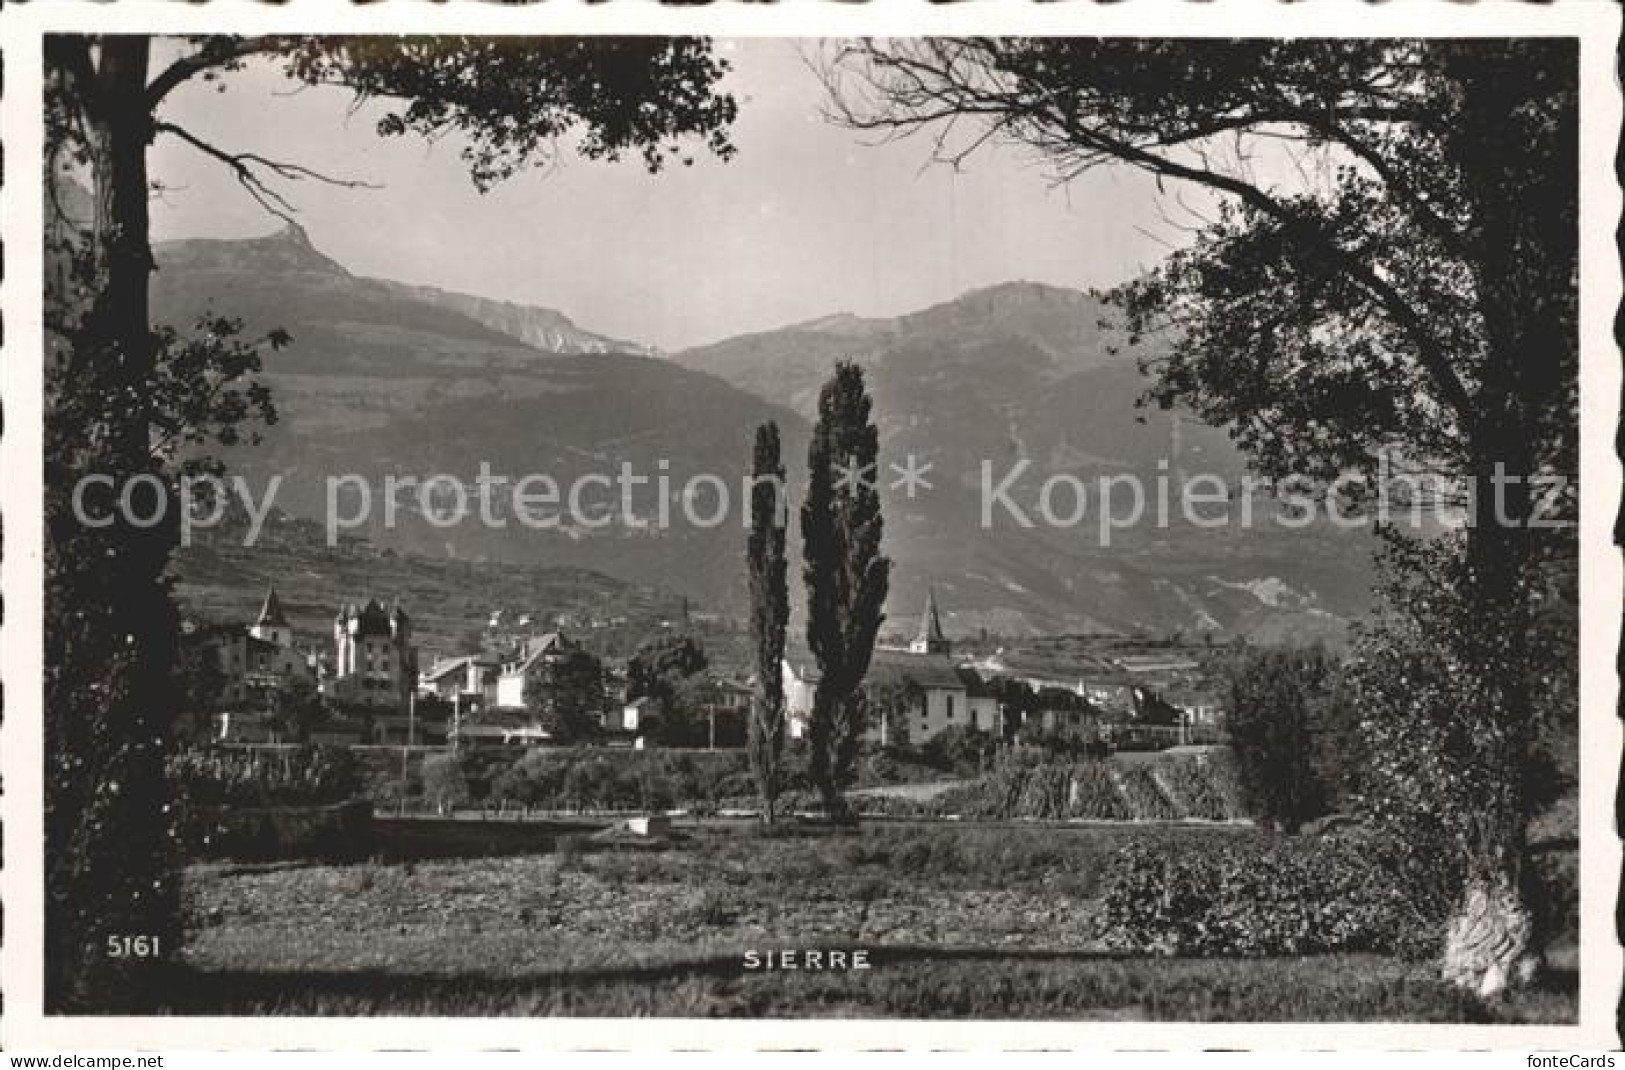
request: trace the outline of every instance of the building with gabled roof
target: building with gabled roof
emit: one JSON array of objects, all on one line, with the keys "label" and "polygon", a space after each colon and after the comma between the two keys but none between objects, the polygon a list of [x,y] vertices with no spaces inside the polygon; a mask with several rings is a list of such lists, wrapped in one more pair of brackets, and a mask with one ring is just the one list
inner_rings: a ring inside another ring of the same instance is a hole
[{"label": "building with gabled roof", "polygon": [[[883,688],[908,695],[907,708],[897,713],[906,720],[903,733],[913,743],[921,742],[953,726],[990,731],[998,728],[998,704],[981,675],[971,665],[959,664],[953,657],[951,644],[942,629],[934,592],[929,592],[918,631],[907,649],[876,647],[863,685],[877,692]],[[796,739],[805,735],[819,677],[816,662],[809,649],[799,648],[787,650],[782,669],[789,736]],[[891,741],[894,726],[884,721],[866,728],[863,739],[883,744]]]},{"label": "building with gabled roof", "polygon": [[268,584],[261,610],[256,621],[249,629],[249,635],[284,648],[292,645],[292,628],[283,610],[274,585]]},{"label": "building with gabled roof", "polygon": [[526,680],[547,663],[579,649],[562,632],[554,631],[528,640],[513,657],[503,662],[496,684],[496,706],[505,709],[520,709],[525,706],[524,691]]}]

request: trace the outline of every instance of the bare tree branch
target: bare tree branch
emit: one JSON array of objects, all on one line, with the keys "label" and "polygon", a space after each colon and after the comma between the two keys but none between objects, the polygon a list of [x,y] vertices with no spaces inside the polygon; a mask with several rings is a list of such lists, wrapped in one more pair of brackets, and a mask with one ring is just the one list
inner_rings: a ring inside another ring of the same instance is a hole
[{"label": "bare tree branch", "polygon": [[274,160],[255,153],[231,153],[217,147],[173,123],[161,121],[154,125],[155,131],[174,135],[205,154],[225,164],[232,172],[241,186],[269,213],[289,223],[293,223],[292,214],[298,210],[280,193],[267,183],[265,175],[288,181],[309,179],[337,187],[377,189],[379,185],[359,180],[339,178],[327,175],[302,165]]}]

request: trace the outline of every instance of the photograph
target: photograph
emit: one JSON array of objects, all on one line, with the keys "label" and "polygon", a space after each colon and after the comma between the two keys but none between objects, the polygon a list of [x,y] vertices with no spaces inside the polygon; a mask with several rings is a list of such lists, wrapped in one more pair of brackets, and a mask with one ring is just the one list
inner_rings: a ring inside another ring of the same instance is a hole
[{"label": "photograph", "polygon": [[539,1019],[1238,1025],[1492,1026],[1481,1046],[1618,1045],[1617,844],[1619,553],[1607,540],[1619,504],[1616,181],[1617,89],[1585,74],[1612,67],[1618,12],[1559,33],[1502,33],[1459,6],[1427,33],[1176,32],[1065,31],[972,33],[852,34],[672,18],[571,33],[494,15],[462,34],[398,10],[375,31],[297,33],[273,12],[240,30],[219,11],[116,27],[34,18],[31,84],[39,199],[7,202],[7,248],[33,248],[37,334],[6,334],[6,1012],[20,975],[46,1028],[141,1022],[147,1044],[196,1020],[377,1020],[376,1045],[394,1047],[386,1020]]}]

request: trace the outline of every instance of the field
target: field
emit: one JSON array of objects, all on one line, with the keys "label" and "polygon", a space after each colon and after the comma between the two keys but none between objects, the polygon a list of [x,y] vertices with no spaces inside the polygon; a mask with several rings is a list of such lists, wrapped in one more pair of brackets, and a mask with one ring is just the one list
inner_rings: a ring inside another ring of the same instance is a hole
[{"label": "field", "polygon": [[[1207,960],[1112,954],[1102,945],[1096,884],[1103,859],[1129,837],[1254,836],[1253,830],[1223,826],[1122,829],[875,822],[854,833],[792,827],[768,836],[739,825],[684,826],[663,843],[565,833],[544,853],[508,857],[350,865],[192,866],[186,880],[193,929],[171,1012],[212,1014],[697,1016],[1248,1020],[1562,1021],[1574,1018],[1575,973],[1556,969],[1541,988],[1490,1006],[1430,980],[1428,968],[1373,955]],[[747,970],[745,953],[807,948],[868,950],[869,970]]]}]

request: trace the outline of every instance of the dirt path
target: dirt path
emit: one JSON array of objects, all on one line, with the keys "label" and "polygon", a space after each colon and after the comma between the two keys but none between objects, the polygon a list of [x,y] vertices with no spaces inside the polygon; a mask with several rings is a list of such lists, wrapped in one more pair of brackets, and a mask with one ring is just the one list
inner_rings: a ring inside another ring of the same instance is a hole
[{"label": "dirt path", "polygon": [[857,798],[872,797],[900,798],[915,801],[927,801],[953,788],[971,783],[969,779],[953,779],[949,780],[907,783],[853,790],[846,793],[851,797]]}]

